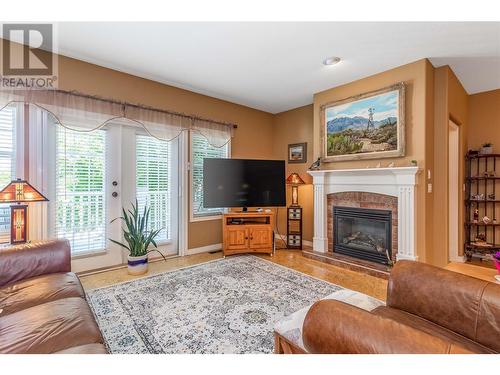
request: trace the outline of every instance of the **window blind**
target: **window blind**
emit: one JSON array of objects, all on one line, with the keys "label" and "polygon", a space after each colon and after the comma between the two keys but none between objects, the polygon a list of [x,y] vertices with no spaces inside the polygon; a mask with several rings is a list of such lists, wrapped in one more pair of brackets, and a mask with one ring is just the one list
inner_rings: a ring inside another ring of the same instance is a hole
[{"label": "window blind", "polygon": [[106,235],[105,180],[106,166],[105,162],[106,144],[106,132],[102,130],[85,133],[68,130],[58,125],[56,132],[56,196],[55,203],[56,217],[55,230],[57,238],[65,238],[70,241],[73,255],[96,252],[105,249]]},{"label": "window blind", "polygon": [[192,208],[193,216],[196,217],[211,216],[221,214],[223,210],[222,208],[203,208],[203,158],[225,158],[229,157],[229,148],[228,144],[222,147],[218,148],[210,145],[206,139],[206,138],[199,134],[193,132],[192,137],[192,159],[191,163],[192,183]]},{"label": "window blind", "polygon": [[170,208],[171,180],[172,173],[171,166],[172,157],[171,153],[172,149],[170,142],[161,141],[153,137],[144,135],[136,135],[136,194],[140,211],[142,213],[146,204],[150,209],[150,216],[147,231],[162,229],[157,238],[157,242],[165,242],[171,238]]},{"label": "window blind", "polygon": [[[0,189],[7,185],[11,180],[15,178],[16,154],[16,117],[17,115],[16,108],[9,106],[0,111]],[[9,242],[10,238],[10,204],[0,204],[0,242]]]}]

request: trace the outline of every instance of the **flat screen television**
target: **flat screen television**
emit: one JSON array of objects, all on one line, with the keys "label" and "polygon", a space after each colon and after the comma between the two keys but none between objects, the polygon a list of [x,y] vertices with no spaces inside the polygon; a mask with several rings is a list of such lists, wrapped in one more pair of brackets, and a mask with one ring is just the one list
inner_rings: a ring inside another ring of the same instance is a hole
[{"label": "flat screen television", "polygon": [[286,206],[285,185],[285,160],[259,160],[237,159],[205,158],[203,166],[203,207],[208,208],[242,207],[244,211],[248,207],[263,207]]}]

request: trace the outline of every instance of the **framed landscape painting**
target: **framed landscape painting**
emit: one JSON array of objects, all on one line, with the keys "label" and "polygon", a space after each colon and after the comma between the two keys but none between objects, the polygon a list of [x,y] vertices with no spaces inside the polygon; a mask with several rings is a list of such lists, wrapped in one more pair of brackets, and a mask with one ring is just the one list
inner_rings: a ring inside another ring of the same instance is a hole
[{"label": "framed landscape painting", "polygon": [[297,143],[295,144],[289,144],[288,147],[288,163],[306,163],[307,161],[307,143]]},{"label": "framed landscape painting", "polygon": [[405,156],[405,136],[404,127],[405,113],[404,109],[405,97],[405,87],[403,83],[398,84],[378,90],[331,103],[327,103],[321,107],[322,134],[322,160],[325,162],[380,158]]}]

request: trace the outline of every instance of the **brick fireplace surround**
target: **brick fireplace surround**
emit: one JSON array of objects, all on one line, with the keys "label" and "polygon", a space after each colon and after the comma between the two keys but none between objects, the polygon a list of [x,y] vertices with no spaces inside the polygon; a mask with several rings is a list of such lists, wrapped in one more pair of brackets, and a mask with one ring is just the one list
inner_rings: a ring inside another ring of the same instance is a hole
[{"label": "brick fireplace surround", "polygon": [[404,259],[417,260],[415,245],[416,208],[415,199],[415,189],[417,181],[418,167],[399,167],[395,168],[376,168],[308,171],[313,176],[314,194],[314,225],[313,252],[305,251],[303,255],[336,264],[338,262],[347,264],[349,268],[360,268],[365,270],[369,273],[384,277],[388,275],[388,267],[379,264],[342,255],[335,255],[333,247],[333,206],[342,206],[390,210],[392,214],[392,260]]}]

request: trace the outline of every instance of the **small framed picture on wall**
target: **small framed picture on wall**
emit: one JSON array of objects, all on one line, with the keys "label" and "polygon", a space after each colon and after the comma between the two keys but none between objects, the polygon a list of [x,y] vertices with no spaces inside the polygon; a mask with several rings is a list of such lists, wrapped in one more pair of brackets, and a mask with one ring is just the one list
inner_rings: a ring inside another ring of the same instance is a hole
[{"label": "small framed picture on wall", "polygon": [[288,147],[288,163],[306,163],[307,161],[307,143],[303,143],[289,144]]}]

